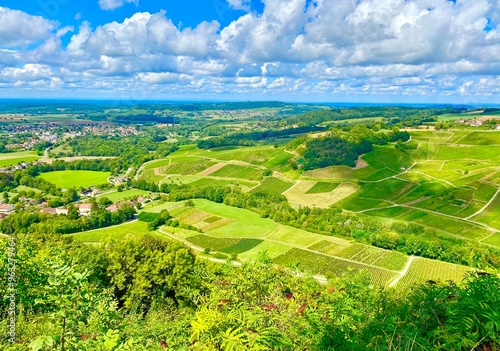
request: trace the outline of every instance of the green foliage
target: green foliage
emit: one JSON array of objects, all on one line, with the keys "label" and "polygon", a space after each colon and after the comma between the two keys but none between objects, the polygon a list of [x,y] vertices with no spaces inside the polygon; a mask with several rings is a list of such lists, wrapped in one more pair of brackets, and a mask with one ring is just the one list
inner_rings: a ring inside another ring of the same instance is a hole
[{"label": "green foliage", "polygon": [[127,308],[138,307],[148,309],[154,299],[172,298],[177,301],[181,298],[187,298],[185,288],[194,284],[191,275],[195,261],[194,255],[185,246],[175,243],[167,243],[162,240],[149,236],[138,238],[126,238],[120,242],[112,242],[105,247],[108,253],[109,266],[106,270],[112,285],[115,286],[117,295]]},{"label": "green foliage", "polygon": [[[123,350],[160,350],[167,347],[178,350],[298,350],[446,350],[497,349],[500,345],[500,278],[486,274],[469,274],[461,285],[429,282],[403,294],[372,288],[365,274],[346,274],[344,278],[332,278],[323,286],[312,279],[293,274],[289,270],[271,265],[265,251],[261,253],[262,263],[238,267],[197,263],[187,248],[150,237],[109,242],[106,246],[84,247],[58,236],[16,236],[17,288],[17,344],[10,345],[6,339],[0,339],[1,350],[95,350],[100,351]],[[2,310],[8,302],[6,283],[7,241],[0,241],[0,286]],[[3,315],[0,320],[0,333],[7,332],[7,320]]]},{"label": "green foliage", "polygon": [[355,162],[359,156],[372,150],[372,146],[370,142],[364,140],[357,144],[345,140],[338,137],[323,137],[309,140],[306,143],[306,150],[304,154],[306,165],[304,169],[308,170],[317,168],[321,168],[333,165],[340,165],[355,166]]},{"label": "green foliage", "polygon": [[152,160],[154,157],[152,152],[156,152],[159,157],[165,157],[177,150],[179,146],[165,143],[157,143],[153,137],[138,136],[118,137],[96,136],[86,136],[72,140],[67,144],[71,147],[73,155],[92,156],[119,157],[120,162],[123,163],[123,169],[127,169],[130,166],[138,166],[145,162]]}]

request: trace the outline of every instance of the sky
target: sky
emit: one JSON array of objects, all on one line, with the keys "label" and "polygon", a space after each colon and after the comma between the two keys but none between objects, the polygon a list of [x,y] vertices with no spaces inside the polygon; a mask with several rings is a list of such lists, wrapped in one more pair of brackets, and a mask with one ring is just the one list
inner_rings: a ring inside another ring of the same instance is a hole
[{"label": "sky", "polygon": [[500,103],[500,4],[500,0],[160,0],[0,0],[0,98],[55,98],[145,100],[272,100],[304,102],[442,103],[473,104]]}]

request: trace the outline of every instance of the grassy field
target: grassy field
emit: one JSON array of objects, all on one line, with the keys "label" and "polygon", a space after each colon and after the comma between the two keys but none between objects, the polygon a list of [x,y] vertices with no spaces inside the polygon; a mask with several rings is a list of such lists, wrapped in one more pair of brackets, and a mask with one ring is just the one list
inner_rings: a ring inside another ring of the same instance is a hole
[{"label": "grassy field", "polygon": [[35,151],[23,151],[19,152],[6,153],[0,154],[0,167],[13,166],[23,162],[30,162],[38,160],[41,158]]},{"label": "grassy field", "polygon": [[59,187],[67,189],[74,187],[74,188],[87,187],[94,185],[104,184],[107,183],[107,178],[112,174],[109,172],[99,172],[79,170],[66,170],[64,171],[58,171],[43,173],[39,176],[43,179],[54,184]]},{"label": "grassy field", "polygon": [[305,193],[307,194],[311,194],[326,193],[331,192],[337,188],[340,184],[340,183],[319,182],[318,182],[311,188]]},{"label": "grassy field", "polygon": [[26,186],[20,185],[14,189],[18,192],[25,191],[25,192],[34,191],[36,193],[40,193],[41,191],[41,190],[34,188],[33,188]]},{"label": "grassy field", "polygon": [[151,194],[150,192],[136,189],[133,189],[129,190],[125,190],[121,192],[117,192],[117,191],[101,195],[102,197],[106,197],[114,203],[125,199],[134,198],[140,196],[144,196],[142,197],[148,196]]},{"label": "grassy field", "polygon": [[331,192],[319,193],[308,193],[317,183],[313,181],[300,181],[295,185],[282,194],[287,197],[288,201],[293,205],[300,206],[317,207],[326,208],[337,202],[338,202],[353,194],[359,189],[359,185],[349,182],[342,183]]},{"label": "grassy field", "polygon": [[98,242],[102,242],[108,239],[114,239],[118,240],[122,239],[127,236],[142,236],[148,233],[152,233],[147,230],[147,223],[138,221],[128,223],[116,226],[80,233],[69,235],[74,238],[74,240],[82,242],[89,242],[93,243]]},{"label": "grassy field", "polygon": [[80,171],[56,171],[54,172],[42,173],[39,177],[55,185],[64,189],[74,188],[78,188],[82,187],[85,188],[94,185],[103,184],[107,183],[108,177],[112,174],[108,172]]}]

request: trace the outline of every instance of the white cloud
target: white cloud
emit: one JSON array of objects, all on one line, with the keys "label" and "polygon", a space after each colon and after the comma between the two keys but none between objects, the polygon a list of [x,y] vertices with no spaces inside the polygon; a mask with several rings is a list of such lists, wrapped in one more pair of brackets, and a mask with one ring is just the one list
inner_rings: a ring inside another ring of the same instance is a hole
[{"label": "white cloud", "polygon": [[22,81],[38,80],[44,78],[48,78],[52,77],[53,73],[51,67],[47,65],[37,64],[25,64],[24,66],[19,68],[11,67],[4,68],[1,72],[4,77],[17,81],[21,80]]},{"label": "white cloud", "polygon": [[101,9],[104,10],[114,10],[123,6],[127,3],[132,3],[138,6],[139,2],[139,0],[99,0],[98,3]]},{"label": "white cloud", "polygon": [[40,16],[33,16],[21,11],[0,7],[0,47],[7,47],[26,46],[48,37],[52,31],[56,28],[56,24]]},{"label": "white cloud", "polygon": [[249,0],[227,0],[228,4],[233,8],[237,10],[241,10],[248,11],[249,13],[250,9],[251,1]]},{"label": "white cloud", "polygon": [[[165,94],[170,92],[204,94],[277,94],[303,96],[432,96],[477,96],[476,92],[498,96],[500,92],[497,78],[500,74],[500,29],[484,30],[489,21],[500,22],[500,10],[496,0],[473,0],[452,2],[444,0],[314,0],[264,0],[265,8],[261,15],[250,11],[251,0],[226,0],[230,6],[247,12],[222,29],[218,22],[202,22],[191,28],[178,29],[164,11],[156,13],[139,12],[123,20],[94,27],[84,21],[65,46],[61,37],[72,31],[71,27],[59,28],[58,24],[18,11],[0,8],[0,20],[6,11],[18,21],[0,21],[0,77],[3,84],[26,86],[30,78],[35,86],[49,86],[53,89],[76,89],[98,92],[119,92],[135,90]],[[134,0],[100,0],[101,7],[110,10],[128,3],[139,4]],[[27,31],[16,23],[36,23],[36,27]],[[35,42],[34,48],[26,49]]]}]

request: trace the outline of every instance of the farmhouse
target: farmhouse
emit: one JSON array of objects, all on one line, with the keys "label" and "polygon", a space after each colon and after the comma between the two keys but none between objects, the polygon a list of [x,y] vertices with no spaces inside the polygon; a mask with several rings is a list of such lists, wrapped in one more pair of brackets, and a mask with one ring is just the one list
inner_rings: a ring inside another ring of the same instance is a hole
[{"label": "farmhouse", "polygon": [[119,185],[127,182],[131,179],[128,177],[110,177],[109,180],[116,186],[117,186]]},{"label": "farmhouse", "polygon": [[107,211],[112,212],[116,212],[118,211],[118,207],[117,204],[115,204],[108,206],[106,209]]},{"label": "farmhouse", "polygon": [[92,208],[92,204],[77,204],[77,207],[80,215],[85,216],[89,216],[91,212]]},{"label": "farmhouse", "polygon": [[56,209],[56,214],[61,215],[59,214],[68,215],[68,209],[62,208],[56,208],[55,211]]}]

